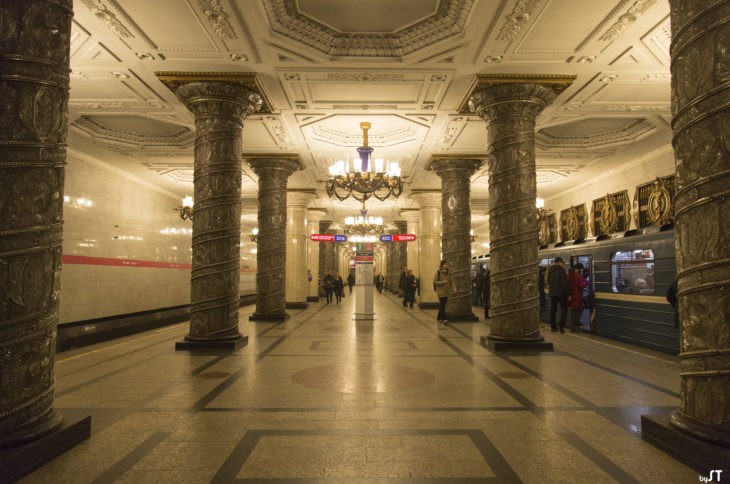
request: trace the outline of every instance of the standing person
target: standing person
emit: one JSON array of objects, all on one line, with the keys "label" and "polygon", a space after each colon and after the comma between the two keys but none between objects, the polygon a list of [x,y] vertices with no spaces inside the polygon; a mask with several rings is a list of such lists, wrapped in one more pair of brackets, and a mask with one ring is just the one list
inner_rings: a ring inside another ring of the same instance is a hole
[{"label": "standing person", "polygon": [[344,291],[344,282],[341,276],[337,274],[334,280],[333,286],[334,294],[335,292],[336,303],[339,304],[343,295]]},{"label": "standing person", "polygon": [[331,272],[329,272],[324,276],[323,284],[326,294],[327,305],[332,302],[332,298],[334,287],[334,278]]},{"label": "standing person", "polygon": [[[555,332],[559,329],[560,333],[564,333],[564,328],[567,316],[567,298],[569,294],[569,289],[567,275],[564,268],[564,263],[562,257],[556,257],[553,264],[548,268],[548,288],[551,301],[550,312],[550,321],[551,331]],[[558,328],[556,326],[556,311],[558,306],[560,306],[561,315]]]},{"label": "standing person", "polygon": [[409,303],[412,309],[415,301],[415,295],[417,286],[417,282],[412,270],[409,269],[407,273],[405,286],[404,299],[404,307]]},{"label": "standing person", "polygon": [[482,298],[484,302],[485,312],[484,310],[485,319],[490,319],[489,313],[490,303],[490,271],[488,268],[484,276],[482,282]]},{"label": "standing person", "polygon": [[[398,285],[399,291],[400,291],[402,296],[405,297],[406,279],[408,271],[407,267],[404,267],[402,272],[401,272]],[[405,300],[402,306],[406,306]]]},{"label": "standing person", "polygon": [[375,278],[374,282],[378,293],[382,293],[384,281],[384,277],[380,272]]},{"label": "standing person", "polygon": [[347,282],[349,289],[349,293],[352,294],[352,289],[355,283],[355,277],[353,272],[350,272],[347,278]]},{"label": "standing person", "polygon": [[539,308],[540,321],[542,321],[545,314],[545,310],[547,303],[545,289],[546,268],[542,266],[539,269],[538,278],[539,300]]},{"label": "standing person", "polygon": [[585,287],[585,282],[583,274],[583,266],[581,263],[577,263],[568,275],[569,292],[568,305],[570,309],[571,317],[571,332],[577,332],[581,324],[580,319],[584,309],[583,294],[583,290]]},{"label": "standing person", "polygon": [[679,327],[678,299],[677,296],[677,279],[675,278],[668,288],[666,295],[666,298],[674,310],[674,327],[677,328]]},{"label": "standing person", "polygon": [[439,308],[437,316],[437,320],[440,328],[449,323],[448,322],[445,311],[448,298],[451,292],[456,292],[453,280],[449,272],[449,265],[447,261],[442,260],[433,282],[435,290],[439,298]]}]

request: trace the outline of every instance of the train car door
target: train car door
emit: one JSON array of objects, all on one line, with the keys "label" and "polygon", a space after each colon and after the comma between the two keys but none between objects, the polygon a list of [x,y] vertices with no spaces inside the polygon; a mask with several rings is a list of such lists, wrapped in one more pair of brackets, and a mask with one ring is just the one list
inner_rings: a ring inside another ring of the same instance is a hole
[{"label": "train car door", "polygon": [[571,257],[570,264],[571,271],[579,262],[583,267],[583,276],[586,284],[583,293],[584,309],[580,319],[581,328],[592,332],[596,331],[593,324],[595,311],[595,300],[594,293],[595,289],[593,265],[593,258],[589,255],[576,255]]}]

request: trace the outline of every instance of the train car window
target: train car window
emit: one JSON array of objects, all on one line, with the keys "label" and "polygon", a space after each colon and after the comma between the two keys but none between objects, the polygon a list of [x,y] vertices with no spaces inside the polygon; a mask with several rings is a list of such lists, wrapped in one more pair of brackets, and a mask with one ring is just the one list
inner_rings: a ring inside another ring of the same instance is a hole
[{"label": "train car window", "polygon": [[653,251],[649,249],[642,249],[638,250],[616,252],[611,255],[612,285],[613,292],[620,293],[646,295],[651,295],[655,294],[654,257]]},{"label": "train car window", "polygon": [[547,267],[551,265],[553,263],[554,259],[555,258],[541,258],[539,262],[539,266]]}]

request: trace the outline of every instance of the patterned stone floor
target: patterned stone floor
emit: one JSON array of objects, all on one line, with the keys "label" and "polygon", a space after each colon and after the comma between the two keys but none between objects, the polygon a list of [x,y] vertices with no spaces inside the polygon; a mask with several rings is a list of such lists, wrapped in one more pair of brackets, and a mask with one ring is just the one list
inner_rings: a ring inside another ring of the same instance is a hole
[{"label": "patterned stone floor", "polygon": [[479,337],[488,334],[488,325],[482,323],[456,323],[439,330],[434,312],[403,308],[393,295],[375,294],[376,319],[373,323],[353,322],[354,297],[346,297],[340,305],[318,303],[305,310],[290,310],[291,319],[281,324],[247,322],[253,306],[240,310],[241,332],[249,336],[248,345],[234,352],[176,352],[173,345],[187,333],[187,323],[61,354],[57,358],[56,410],[69,417],[92,415],[92,437],[25,478],[24,483],[200,483],[211,482],[326,483],[385,482],[412,483],[507,483],[698,482],[698,474],[640,439],[640,414],[663,412],[678,407],[679,359],[582,334],[542,333],[555,343],[555,352],[536,355],[495,355],[479,344]]}]

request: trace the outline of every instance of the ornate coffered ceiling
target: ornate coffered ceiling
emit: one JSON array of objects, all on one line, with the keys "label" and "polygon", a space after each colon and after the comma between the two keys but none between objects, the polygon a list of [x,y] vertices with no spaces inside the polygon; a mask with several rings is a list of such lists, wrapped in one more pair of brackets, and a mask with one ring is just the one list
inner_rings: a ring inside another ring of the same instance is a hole
[{"label": "ornate coffered ceiling", "polygon": [[[477,74],[545,75],[576,76],[575,81],[539,116],[536,136],[538,192],[547,200],[626,163],[651,163],[670,144],[669,14],[667,1],[647,0],[286,0],[77,0],[71,48],[72,66],[69,145],[71,152],[94,158],[182,196],[192,192],[194,118],[155,75],[159,71],[255,73],[271,105],[271,112],[253,115],[244,121],[243,144],[244,153],[297,153],[305,168],[288,179],[291,189],[316,189],[319,195],[312,205],[328,210],[328,218],[339,221],[360,205],[328,200],[323,185],[330,162],[354,156],[362,136],[359,121],[371,121],[370,140],[375,156],[400,161],[406,181],[405,194],[396,201],[368,205],[369,212],[392,221],[400,218],[400,210],[417,207],[408,195],[411,188],[438,189],[441,181],[424,167],[433,154],[487,153],[486,123],[469,112],[459,112],[460,104]],[[487,200],[489,180],[484,168],[473,176],[472,199]],[[242,168],[244,199],[256,199],[256,177],[245,164]],[[476,231],[486,235],[486,209],[475,208],[472,215]]]}]

